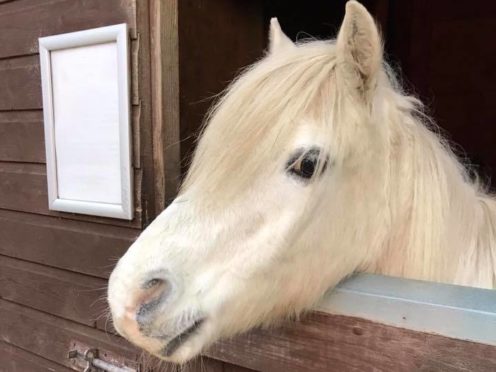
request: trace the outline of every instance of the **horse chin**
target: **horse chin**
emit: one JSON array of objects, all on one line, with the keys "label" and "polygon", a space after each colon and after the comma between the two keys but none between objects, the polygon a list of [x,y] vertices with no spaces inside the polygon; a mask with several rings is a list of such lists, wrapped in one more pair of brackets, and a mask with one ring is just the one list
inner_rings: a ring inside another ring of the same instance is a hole
[{"label": "horse chin", "polygon": [[159,349],[151,353],[163,360],[178,364],[183,364],[197,356],[205,346],[210,338],[209,336],[210,322],[206,319],[199,319],[184,329],[177,335],[171,339]]}]

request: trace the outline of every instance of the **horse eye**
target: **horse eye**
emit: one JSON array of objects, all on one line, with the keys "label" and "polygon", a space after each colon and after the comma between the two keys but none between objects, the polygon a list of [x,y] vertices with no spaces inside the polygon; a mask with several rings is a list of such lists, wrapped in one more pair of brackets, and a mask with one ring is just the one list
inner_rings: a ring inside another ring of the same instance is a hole
[{"label": "horse eye", "polygon": [[[307,180],[311,178],[319,167],[320,153],[320,149],[316,148],[312,148],[308,150],[298,150],[290,159],[287,164],[286,168],[288,173],[303,179]],[[327,160],[322,167],[321,170],[323,172],[327,163]]]}]

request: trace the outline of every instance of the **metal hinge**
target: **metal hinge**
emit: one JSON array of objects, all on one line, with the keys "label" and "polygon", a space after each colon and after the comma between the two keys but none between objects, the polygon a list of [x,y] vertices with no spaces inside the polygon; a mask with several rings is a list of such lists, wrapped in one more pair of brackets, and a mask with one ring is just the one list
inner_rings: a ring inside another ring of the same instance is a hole
[{"label": "metal hinge", "polygon": [[124,365],[120,366],[105,360],[99,358],[100,354],[98,349],[94,348],[88,348],[82,352],[79,350],[77,350],[81,348],[75,348],[70,350],[68,354],[68,358],[71,359],[84,369],[83,372],[139,372],[139,370]]}]

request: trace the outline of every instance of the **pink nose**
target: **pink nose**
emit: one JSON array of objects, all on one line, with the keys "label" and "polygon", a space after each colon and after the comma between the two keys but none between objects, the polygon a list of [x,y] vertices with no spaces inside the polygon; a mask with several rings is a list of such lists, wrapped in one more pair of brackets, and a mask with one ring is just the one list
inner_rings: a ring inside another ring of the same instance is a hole
[{"label": "pink nose", "polygon": [[148,337],[149,329],[149,325],[153,322],[160,310],[164,310],[165,305],[172,291],[172,287],[170,281],[164,278],[153,277],[141,285],[135,292],[130,294],[131,299],[128,303],[126,307],[122,318],[115,320],[118,330],[128,336],[135,335],[139,332]]}]

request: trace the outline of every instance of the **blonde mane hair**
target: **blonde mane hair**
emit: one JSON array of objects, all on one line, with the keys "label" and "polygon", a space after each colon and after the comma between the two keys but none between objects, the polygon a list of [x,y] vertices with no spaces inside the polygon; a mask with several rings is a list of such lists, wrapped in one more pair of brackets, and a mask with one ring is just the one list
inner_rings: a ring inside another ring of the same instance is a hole
[{"label": "blonde mane hair", "polygon": [[363,134],[352,125],[337,127],[341,123],[348,121],[357,122],[367,121],[382,124],[382,134],[384,157],[384,197],[387,205],[388,223],[380,249],[381,254],[358,269],[382,274],[491,288],[496,284],[496,203],[477,182],[471,180],[464,167],[435,128],[432,121],[424,112],[421,102],[413,96],[406,95],[397,81],[393,70],[384,62],[377,80],[373,99],[366,105],[353,105],[353,80],[336,74],[336,41],[309,41],[299,42],[295,48],[264,59],[245,70],[226,90],[207,117],[208,129],[204,133],[182,189],[198,187],[208,193],[217,194],[219,203],[228,203],[260,173],[277,171],[281,152],[299,125],[302,114],[312,118],[328,136],[324,139],[330,153],[341,155],[335,157],[336,161],[346,159],[350,151],[361,152],[368,151],[357,144]]}]

